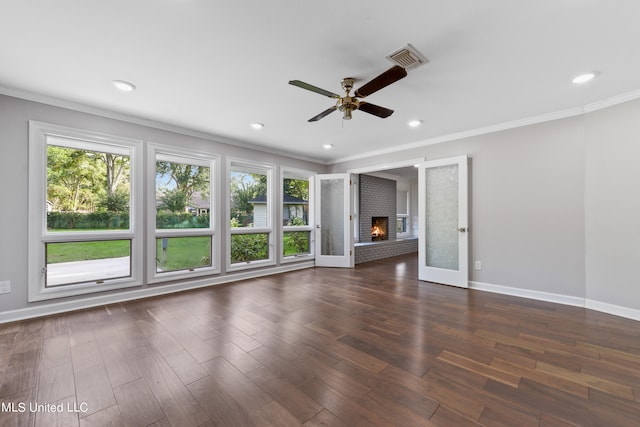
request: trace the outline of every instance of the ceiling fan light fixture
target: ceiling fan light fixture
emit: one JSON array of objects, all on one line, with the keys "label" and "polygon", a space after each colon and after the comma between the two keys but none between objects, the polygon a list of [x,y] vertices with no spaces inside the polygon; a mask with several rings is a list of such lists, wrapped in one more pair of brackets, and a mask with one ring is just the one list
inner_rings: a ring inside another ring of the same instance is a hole
[{"label": "ceiling fan light fixture", "polygon": [[137,87],[133,84],[129,82],[122,80],[113,80],[112,83],[117,89],[123,92],[131,92],[135,90]]},{"label": "ceiling fan light fixture", "polygon": [[596,72],[591,72],[587,73],[581,74],[573,78],[572,83],[577,84],[583,84],[594,79],[596,77],[598,73]]}]

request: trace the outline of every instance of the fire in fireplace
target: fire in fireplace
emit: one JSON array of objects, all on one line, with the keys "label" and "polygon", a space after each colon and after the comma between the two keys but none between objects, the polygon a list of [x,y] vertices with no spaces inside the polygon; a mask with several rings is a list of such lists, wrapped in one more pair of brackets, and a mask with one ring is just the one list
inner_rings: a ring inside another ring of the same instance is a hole
[{"label": "fire in fireplace", "polygon": [[372,241],[377,241],[388,240],[388,217],[372,217],[371,238]]}]

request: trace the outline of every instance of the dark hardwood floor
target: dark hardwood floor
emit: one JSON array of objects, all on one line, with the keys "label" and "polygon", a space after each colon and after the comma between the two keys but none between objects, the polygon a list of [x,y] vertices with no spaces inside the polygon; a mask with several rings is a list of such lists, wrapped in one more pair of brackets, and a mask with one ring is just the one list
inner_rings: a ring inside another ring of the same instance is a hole
[{"label": "dark hardwood floor", "polygon": [[[417,257],[409,256],[358,265],[355,269],[309,269],[231,284],[0,326],[0,426],[261,426],[361,426],[640,426],[640,322],[578,308],[421,282],[417,280]],[[35,403],[50,407],[28,408]]]}]

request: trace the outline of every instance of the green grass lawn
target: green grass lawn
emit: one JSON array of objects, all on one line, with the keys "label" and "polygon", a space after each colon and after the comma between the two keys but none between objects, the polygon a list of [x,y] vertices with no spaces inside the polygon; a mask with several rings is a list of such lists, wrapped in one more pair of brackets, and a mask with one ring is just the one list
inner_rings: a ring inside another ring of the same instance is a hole
[{"label": "green grass lawn", "polygon": [[125,257],[130,255],[130,240],[114,240],[110,241],[73,242],[55,243],[50,243],[46,245],[46,252],[47,264],[67,262],[110,258]]},{"label": "green grass lawn", "polygon": [[[157,239],[156,248],[156,255],[158,271],[173,271],[211,266],[211,238],[207,236],[181,237],[168,238],[168,244],[165,252],[162,248],[162,239]],[[114,240],[110,241],[47,243],[46,264],[125,257],[130,256],[130,240]],[[308,253],[308,232],[297,236],[293,233],[285,233],[283,251],[285,256],[294,255],[300,253]],[[265,250],[256,255],[255,259],[263,259],[268,255]],[[299,237],[303,243],[293,240],[294,236]],[[241,243],[234,240],[232,243]]]},{"label": "green grass lawn", "polygon": [[162,239],[156,239],[156,255],[158,271],[171,271],[197,268],[211,266],[211,238],[207,236],[202,236],[198,237],[182,237],[168,238],[165,252],[162,248]]},{"label": "green grass lawn", "polygon": [[[162,271],[172,271],[202,267],[211,265],[210,246],[210,237],[191,237],[169,238],[166,252],[162,252],[162,239],[157,239],[158,268]],[[130,240],[115,240],[111,241],[69,242],[47,244],[47,264],[89,260],[116,258],[130,256]]]}]

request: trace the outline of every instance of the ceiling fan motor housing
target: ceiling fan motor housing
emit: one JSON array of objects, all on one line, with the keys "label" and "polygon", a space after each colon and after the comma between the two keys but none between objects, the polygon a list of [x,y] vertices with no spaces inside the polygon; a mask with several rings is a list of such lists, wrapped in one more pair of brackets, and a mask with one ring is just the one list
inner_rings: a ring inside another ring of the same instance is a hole
[{"label": "ceiling fan motor housing", "polygon": [[359,105],[359,101],[353,97],[346,96],[338,99],[336,106],[338,110],[344,113],[343,118],[345,120],[350,120],[352,117],[351,112],[358,109]]},{"label": "ceiling fan motor housing", "polygon": [[336,106],[338,110],[344,113],[343,120],[350,120],[352,117],[352,111],[357,110],[359,106],[359,101],[355,97],[351,97],[350,94],[356,79],[348,77],[350,78],[345,78],[341,81],[341,85],[345,92],[345,96],[337,100]]}]

